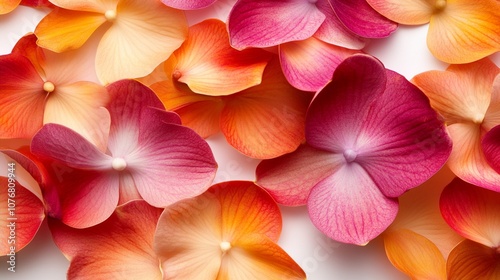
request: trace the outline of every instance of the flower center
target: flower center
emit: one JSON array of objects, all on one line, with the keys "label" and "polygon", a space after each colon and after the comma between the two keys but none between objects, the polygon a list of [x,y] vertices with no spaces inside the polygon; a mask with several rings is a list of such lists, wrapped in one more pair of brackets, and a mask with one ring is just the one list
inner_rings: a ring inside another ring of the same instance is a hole
[{"label": "flower center", "polygon": [[182,73],[178,70],[175,70],[172,75],[175,80],[177,80],[181,78],[182,77]]},{"label": "flower center", "polygon": [[357,153],[353,150],[352,149],[348,149],[343,152],[343,153],[345,160],[349,163],[353,162],[356,158],[357,157]]},{"label": "flower center", "polygon": [[55,90],[55,86],[52,82],[48,82],[48,81],[43,84],[43,90],[49,93],[53,92]]},{"label": "flower center", "polygon": [[225,253],[229,251],[232,247],[230,242],[224,241],[220,243],[220,246],[222,253]]},{"label": "flower center", "polygon": [[446,7],[447,3],[446,0],[438,0],[435,2],[435,6],[436,10],[442,10]]},{"label": "flower center", "polygon": [[472,121],[476,124],[482,124],[484,119],[484,114],[483,114],[478,113],[473,116]]},{"label": "flower center", "polygon": [[112,162],[112,168],[117,171],[121,171],[125,169],[127,166],[127,165],[126,161],[122,158],[116,157],[118,158],[114,158]]},{"label": "flower center", "polygon": [[116,11],[114,10],[107,10],[105,13],[105,17],[107,21],[111,22],[115,20],[117,16]]}]

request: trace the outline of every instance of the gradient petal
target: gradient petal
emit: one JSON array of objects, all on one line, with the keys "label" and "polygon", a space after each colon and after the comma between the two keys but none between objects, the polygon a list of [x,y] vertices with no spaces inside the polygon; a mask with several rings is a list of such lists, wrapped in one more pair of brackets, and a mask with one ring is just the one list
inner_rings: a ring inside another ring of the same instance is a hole
[{"label": "gradient petal", "polygon": [[315,226],[329,237],[340,242],[361,245],[365,245],[384,231],[392,222],[395,218],[398,211],[398,204],[397,200],[384,196],[380,191],[369,175],[361,166],[356,163],[353,163],[344,165],[332,175],[319,182],[311,191],[309,195],[307,204],[310,218],[312,222]]},{"label": "gradient petal", "polygon": [[415,280],[440,279],[446,279],[446,263],[444,257],[436,246],[427,238],[409,230],[404,229],[400,229],[384,234],[384,242],[386,253],[389,259],[394,266]]},{"label": "gradient petal", "polygon": [[226,105],[221,114],[221,130],[227,139],[228,143],[247,156],[260,159],[273,158],[294,151],[304,139],[304,127],[305,113],[312,97],[311,95],[293,88],[286,80],[281,71],[280,66],[277,60],[270,61],[264,72],[262,84],[228,97]]},{"label": "gradient petal", "polygon": [[[193,92],[202,94],[215,96],[226,95],[241,91],[261,83],[262,74],[267,63],[271,56],[269,53],[258,49],[250,49],[241,51],[237,51],[228,44],[229,38],[226,29],[226,25],[221,21],[214,19],[208,19],[189,28],[189,35],[187,39],[179,49],[175,51],[176,60],[174,60],[176,64],[171,67],[171,71],[167,71],[167,76],[171,76],[176,81],[187,84]],[[167,63],[172,62],[172,60],[168,60]]]},{"label": "gradient petal", "polygon": [[228,26],[231,45],[237,49],[243,49],[249,47],[264,47],[275,46],[287,42],[306,39],[312,36],[318,29],[325,20],[326,17],[313,2],[300,0],[289,0],[283,1],[265,0],[261,1],[243,0],[239,0],[234,6],[229,16]]},{"label": "gradient petal", "polygon": [[117,9],[117,16],[116,20],[100,41],[96,56],[96,71],[100,81],[104,84],[127,78],[136,78],[145,76],[152,72],[161,62],[165,60],[180,46],[187,36],[187,22],[182,11],[173,9],[166,6],[159,1],[154,1],[145,6],[142,0],[124,0],[119,2]]},{"label": "gradient petal", "polygon": [[496,126],[487,133],[485,135],[481,142],[483,151],[484,151],[485,158],[492,168],[498,173],[500,173],[500,140],[499,142],[500,136],[500,126]]},{"label": "gradient petal", "polygon": [[68,272],[68,279],[148,279],[162,279],[162,273],[159,265],[159,261],[153,249],[153,241],[155,228],[161,209],[153,208],[143,201],[134,201],[120,207],[103,223],[87,229],[77,229],[71,228],[54,219],[49,219],[49,227],[56,244],[70,261],[70,266]]},{"label": "gradient petal", "polygon": [[44,7],[53,7],[53,4],[51,3],[47,0],[22,0],[21,3],[21,5],[37,8]]},{"label": "gradient petal", "polygon": [[[2,78],[0,81],[0,104],[0,132],[1,138],[31,138],[42,125],[45,103],[45,99],[47,94],[43,89],[43,81],[36,70],[27,58],[18,54],[12,54],[10,55],[0,56],[0,74]],[[25,113],[30,111],[30,115]]]},{"label": "gradient petal", "polygon": [[12,11],[20,4],[21,0],[3,0],[5,1],[0,2],[0,15],[6,14]]},{"label": "gradient petal", "polygon": [[447,262],[447,269],[448,279],[479,280],[483,280],[496,279],[500,278],[500,264],[498,260],[498,250],[474,242],[469,240],[465,240],[455,248],[450,255]]},{"label": "gradient petal", "polygon": [[12,50],[11,54],[19,54],[29,59],[31,63],[39,74],[40,76],[44,76],[45,72],[43,68],[47,67],[46,66],[46,59],[45,54],[42,48],[38,47],[36,43],[37,39],[36,35],[32,33],[29,33],[18,40]]},{"label": "gradient petal", "polygon": [[221,267],[217,280],[224,280],[237,279],[241,280],[264,279],[275,279],[306,280],[306,274],[294,260],[280,247],[266,236],[261,234],[248,234],[238,240],[224,258]]},{"label": "gradient petal", "polygon": [[161,2],[170,7],[182,10],[192,10],[205,8],[211,5],[217,1],[218,0],[161,0]]},{"label": "gradient petal", "polygon": [[337,66],[346,58],[351,55],[356,53],[356,51],[343,48],[325,43],[313,37],[302,41],[298,41],[281,44],[279,47],[280,62],[285,76],[291,85],[301,90],[316,92],[322,88],[332,79],[333,73]]},{"label": "gradient petal", "polygon": [[457,0],[447,4],[443,11],[434,15],[431,19],[427,38],[427,42],[430,52],[437,58],[447,63],[456,64],[467,63],[475,61],[490,55],[500,50],[500,13],[500,3],[495,0],[472,1],[464,0]]},{"label": "gradient petal", "polygon": [[396,30],[398,25],[394,22],[388,19],[377,12],[364,0],[329,0],[336,14],[343,24],[350,30],[361,37],[370,38],[380,38],[387,37]]},{"label": "gradient petal", "polygon": [[70,10],[82,11],[91,12],[101,12],[103,13],[108,10],[115,8],[119,0],[101,0],[79,1],[57,0],[50,0],[50,2],[59,7]]},{"label": "gradient petal", "polygon": [[292,153],[273,159],[263,161],[258,165],[256,170],[257,184],[268,191],[278,203],[288,206],[296,206],[305,205],[310,191],[317,183],[324,179],[337,170],[342,162],[342,156],[319,150],[306,145],[300,145],[297,150]]},{"label": "gradient petal", "polygon": [[56,52],[63,52],[81,47],[88,39],[100,26],[106,22],[106,19],[102,13],[76,11],[63,9],[59,8],[55,8],[46,16],[42,19],[35,29],[35,33],[38,39],[37,44],[41,47]]},{"label": "gradient petal", "polygon": [[428,23],[435,10],[433,3],[435,1],[423,0],[365,0],[369,5],[379,13],[391,20],[402,24],[411,25],[418,25]]},{"label": "gradient petal", "polygon": [[496,248],[500,246],[500,221],[498,218],[500,211],[500,193],[478,187],[465,182],[457,178],[448,185],[444,190],[441,196],[440,203],[441,212],[446,222],[463,237],[482,244],[486,246]]}]

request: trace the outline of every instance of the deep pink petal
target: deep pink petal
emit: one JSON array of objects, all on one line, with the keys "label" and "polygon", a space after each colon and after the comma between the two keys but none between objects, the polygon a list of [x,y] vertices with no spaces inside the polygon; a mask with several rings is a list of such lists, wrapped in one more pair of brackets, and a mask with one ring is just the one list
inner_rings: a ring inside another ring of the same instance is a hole
[{"label": "deep pink petal", "polygon": [[329,0],[336,14],[346,27],[356,34],[366,38],[381,38],[386,37],[396,30],[398,25],[394,22],[384,17],[373,9],[365,0]]},{"label": "deep pink petal", "polygon": [[282,1],[268,0],[255,1],[253,0],[240,0],[234,6],[229,16],[228,25],[231,45],[237,49],[243,49],[247,47],[264,47],[275,46],[285,42],[307,39],[313,35],[318,29],[325,19],[325,15],[319,10],[315,4],[309,1],[299,0],[286,0]]},{"label": "deep pink petal", "polygon": [[35,155],[53,159],[65,164],[69,167],[83,169],[107,169],[111,168],[111,158],[107,155],[101,152],[91,143],[73,130],[58,124],[47,124],[40,129],[38,133],[33,138],[31,144],[31,150]]},{"label": "deep pink petal", "polygon": [[161,2],[168,6],[178,9],[185,10],[192,10],[201,9],[209,6],[216,2],[218,0],[161,0]]},{"label": "deep pink petal", "polygon": [[500,125],[495,127],[485,134],[485,135],[481,142],[484,154],[486,159],[492,168],[498,173],[500,173]]},{"label": "deep pink petal", "polygon": [[319,183],[312,190],[308,199],[308,209],[311,220],[315,226],[328,236],[333,239],[341,242],[362,245],[366,244],[385,230],[395,218],[398,210],[398,204],[397,200],[384,196],[379,190],[368,174],[361,166],[356,163],[350,163],[343,166],[336,172]]},{"label": "deep pink petal", "polygon": [[262,161],[256,168],[257,184],[266,189],[277,202],[289,206],[294,206],[305,205],[310,191],[316,184],[331,174],[340,167],[339,165],[342,161],[341,155],[332,155],[331,153],[315,149],[307,145],[301,145],[295,152],[273,159]]},{"label": "deep pink petal", "polygon": [[301,90],[315,92],[324,87],[332,78],[333,73],[337,66],[346,58],[357,52],[355,51],[325,43],[313,37],[305,40],[286,43],[279,46],[280,61],[284,74],[291,85]]}]

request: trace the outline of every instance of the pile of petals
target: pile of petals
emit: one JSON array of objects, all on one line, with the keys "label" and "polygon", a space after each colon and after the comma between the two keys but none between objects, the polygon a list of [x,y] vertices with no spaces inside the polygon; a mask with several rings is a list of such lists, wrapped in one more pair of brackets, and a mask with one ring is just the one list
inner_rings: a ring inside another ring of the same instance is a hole
[{"label": "pile of petals", "polygon": [[[67,279],[307,279],[307,275],[292,256],[278,245],[282,227],[281,207],[306,206],[311,223],[326,236],[347,246],[365,245],[379,237],[383,241],[387,258],[396,268],[413,279],[500,279],[500,69],[489,56],[500,51],[500,2],[496,0],[457,1],[385,0],[184,0],[9,0],[0,2],[0,15],[8,14],[21,5],[42,10],[46,14],[32,32],[20,38],[9,54],[0,55],[0,219],[15,222],[15,243],[3,242],[11,239],[13,228],[0,227],[0,256],[11,257],[30,244],[45,221],[58,248],[70,262]],[[363,50],[369,41],[392,36],[399,24],[412,25],[429,23],[427,43],[434,58],[450,64],[444,71],[433,70],[416,75],[409,81]],[[218,164],[206,139],[222,133],[227,143],[246,157],[261,160],[255,171],[255,181],[231,181],[215,183]],[[193,21],[191,16],[217,10],[227,6],[226,18],[216,19],[212,15]]]}]

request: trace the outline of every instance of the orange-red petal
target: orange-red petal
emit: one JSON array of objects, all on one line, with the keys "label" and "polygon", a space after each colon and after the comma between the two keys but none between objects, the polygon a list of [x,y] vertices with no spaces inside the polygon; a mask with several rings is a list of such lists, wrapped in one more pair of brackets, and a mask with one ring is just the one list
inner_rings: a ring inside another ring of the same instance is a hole
[{"label": "orange-red petal", "polygon": [[500,279],[500,268],[499,253],[497,249],[488,247],[469,240],[463,240],[451,253],[447,262],[447,269],[448,279],[473,280],[485,280]]}]

